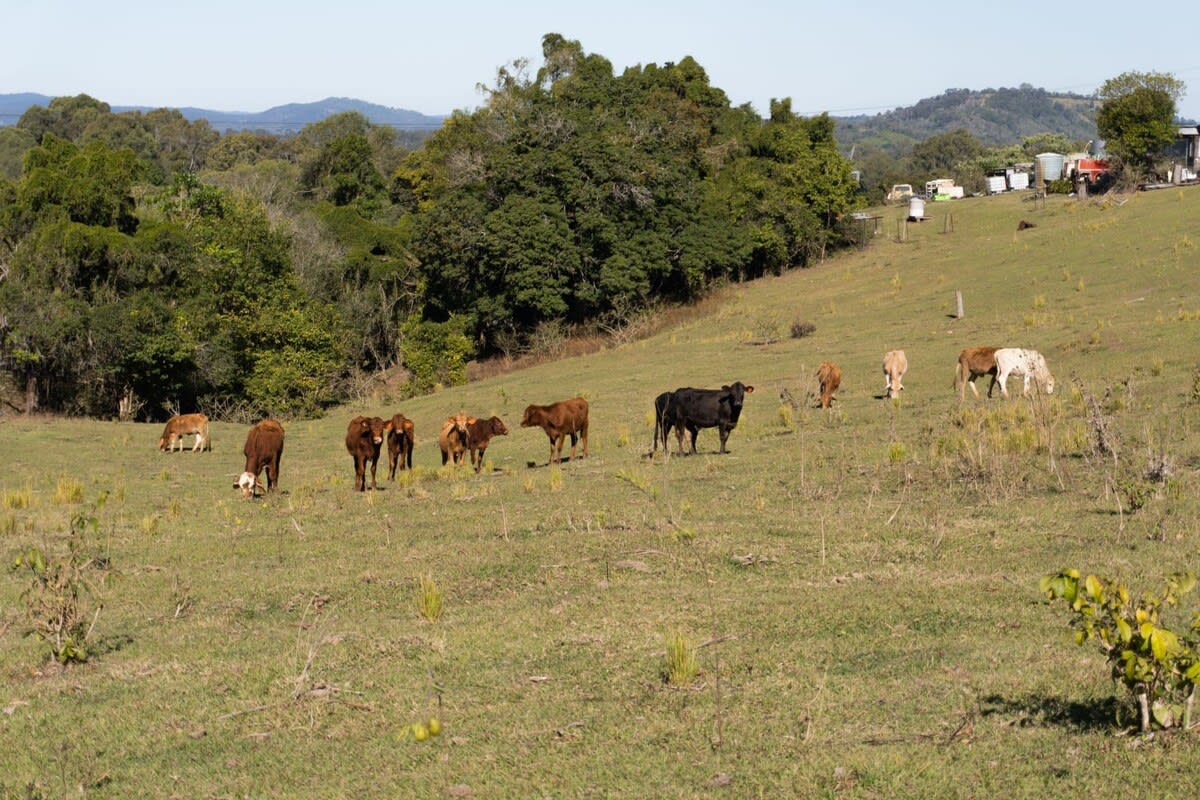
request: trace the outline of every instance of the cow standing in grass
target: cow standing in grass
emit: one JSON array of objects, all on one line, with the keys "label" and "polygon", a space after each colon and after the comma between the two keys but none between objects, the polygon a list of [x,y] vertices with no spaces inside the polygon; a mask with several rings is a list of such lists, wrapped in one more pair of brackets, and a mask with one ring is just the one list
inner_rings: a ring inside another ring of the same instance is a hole
[{"label": "cow standing in grass", "polygon": [[499,417],[493,416],[486,420],[470,418],[467,427],[467,445],[471,458],[471,462],[477,473],[481,471],[484,459],[484,455],[492,437],[508,434],[508,429]]},{"label": "cow standing in grass", "polygon": [[[657,396],[654,402],[655,410],[655,429],[652,453],[656,453],[660,439],[665,452],[669,452],[668,436],[672,428],[676,426],[677,419],[675,393],[671,391],[666,391]],[[682,442],[682,428],[680,427],[677,432],[680,453],[683,449]]]},{"label": "cow standing in grass", "polygon": [[357,416],[349,424],[345,440],[346,449],[353,458],[355,469],[355,491],[366,491],[366,466],[370,463],[372,490],[377,489],[376,470],[382,444],[391,424],[378,417]]},{"label": "cow standing in grass", "polygon": [[[244,471],[233,485],[241,490],[244,498],[254,497],[259,488],[269,492],[277,489],[280,463],[284,442],[284,429],[275,419],[264,419],[252,427],[248,433],[244,447],[245,463]],[[257,477],[264,469],[266,472],[267,486],[263,487]]]},{"label": "cow standing in grass", "polygon": [[174,415],[168,420],[158,444],[160,451],[173,452],[177,441],[179,452],[184,450],[184,436],[194,434],[196,437],[192,452],[211,450],[211,441],[209,431],[209,419],[205,414],[201,413]]},{"label": "cow standing in grass", "polygon": [[397,469],[413,469],[412,456],[415,439],[413,422],[402,414],[396,413],[390,421],[390,429],[387,437],[389,458],[389,480],[394,480]]},{"label": "cow standing in grass", "polygon": [[671,428],[675,428],[679,452],[683,454],[683,433],[686,428],[690,436],[690,453],[695,454],[699,429],[717,427],[720,439],[720,454],[727,453],[726,444],[729,434],[737,425],[743,408],[745,395],[754,392],[754,388],[739,381],[716,389],[700,389],[685,387],[660,395],[656,400],[656,417],[659,412],[660,400],[662,404],[661,424],[658,422],[665,449],[667,445],[666,438]]},{"label": "cow standing in grass", "polygon": [[995,361],[997,372],[995,380],[999,385],[1003,397],[1008,398],[1006,384],[1009,374],[1023,377],[1023,395],[1029,395],[1031,380],[1035,383],[1037,390],[1043,391],[1047,394],[1053,393],[1055,382],[1043,356],[1038,351],[1015,348],[1002,348],[995,351]]},{"label": "cow standing in grass", "polygon": [[988,346],[980,346],[963,349],[960,353],[956,367],[955,380],[955,387],[960,396],[960,402],[964,401],[966,388],[969,385],[976,399],[980,397],[974,382],[976,378],[985,375],[991,375],[988,391],[989,399],[996,382],[997,367],[994,353],[1001,348]]},{"label": "cow standing in grass", "polygon": [[821,408],[831,408],[834,392],[839,388],[841,380],[841,369],[836,363],[827,360],[820,363],[816,376],[819,384],[820,392],[819,404]]},{"label": "cow standing in grass", "polygon": [[531,405],[526,408],[521,423],[521,427],[542,427],[550,441],[550,458],[548,463],[561,462],[561,456],[566,437],[570,437],[571,443],[570,460],[574,460],[578,436],[582,438],[582,457],[588,456],[588,403],[583,397],[578,397],[546,405]]},{"label": "cow standing in grass", "polygon": [[902,379],[908,368],[908,364],[905,352],[901,350],[892,350],[885,354],[883,362],[883,370],[886,381],[885,392],[888,399],[897,398],[903,389]]},{"label": "cow standing in grass", "polygon": [[447,418],[439,433],[439,446],[441,450],[443,467],[449,462],[457,465],[464,462],[469,446],[469,440],[468,425],[476,421],[474,417],[468,417],[465,413],[461,413]]}]

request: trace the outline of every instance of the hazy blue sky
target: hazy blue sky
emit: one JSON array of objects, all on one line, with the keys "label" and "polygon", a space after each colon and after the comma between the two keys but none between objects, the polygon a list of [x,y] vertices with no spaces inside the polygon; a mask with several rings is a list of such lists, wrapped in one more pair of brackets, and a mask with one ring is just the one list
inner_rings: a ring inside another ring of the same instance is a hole
[{"label": "hazy blue sky", "polygon": [[735,104],[748,102],[764,114],[771,98],[792,97],[794,109],[804,113],[874,113],[938,94],[950,87],[978,89],[1022,84],[1088,94],[1107,78],[1131,69],[1172,72],[1193,87],[1180,105],[1182,115],[1200,119],[1200,58],[1182,21],[1173,27],[1168,13],[1156,13],[1151,21],[1128,23],[1130,4],[1099,0],[1067,6],[1023,0],[983,3],[972,0],[856,0],[837,2],[740,0],[651,3],[620,0],[529,2],[330,0],[174,2],[170,0],[0,0],[4,32],[0,60],[0,93],[29,91],[58,96],[86,93],[115,105],[197,106],[223,110],[260,111],[275,105],[342,95],[434,115],[481,104],[477,83],[491,84],[498,67],[524,56],[537,71],[542,34],[556,32],[609,59],[618,73],[628,66],[695,58]]}]

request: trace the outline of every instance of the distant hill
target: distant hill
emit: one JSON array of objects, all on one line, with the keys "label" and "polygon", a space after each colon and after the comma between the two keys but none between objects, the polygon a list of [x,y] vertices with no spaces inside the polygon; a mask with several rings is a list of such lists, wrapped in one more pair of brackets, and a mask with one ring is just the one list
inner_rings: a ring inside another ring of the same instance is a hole
[{"label": "distant hill", "polygon": [[837,117],[836,138],[846,152],[855,144],[870,144],[896,154],[904,153],[913,143],[963,127],[987,145],[1017,144],[1026,137],[1041,133],[1061,133],[1073,140],[1096,139],[1095,116],[1099,101],[1089,96],[1053,93],[1024,84],[1018,88],[987,89],[980,91],[964,89],[949,89],[941,95],[924,99],[913,105],[870,116]]},{"label": "distant hill", "polygon": [[[216,130],[262,130],[278,134],[297,132],[305,126],[343,112],[358,111],[374,124],[388,125],[401,130],[435,130],[441,126],[444,116],[432,116],[409,110],[388,107],[356,99],[331,97],[316,102],[281,105],[259,112],[223,111],[191,107],[177,108],[188,121],[206,119]],[[29,107],[36,105],[47,106],[53,97],[32,93],[0,94],[0,125],[14,125]],[[115,112],[154,110],[154,106],[115,106],[111,108]]]}]

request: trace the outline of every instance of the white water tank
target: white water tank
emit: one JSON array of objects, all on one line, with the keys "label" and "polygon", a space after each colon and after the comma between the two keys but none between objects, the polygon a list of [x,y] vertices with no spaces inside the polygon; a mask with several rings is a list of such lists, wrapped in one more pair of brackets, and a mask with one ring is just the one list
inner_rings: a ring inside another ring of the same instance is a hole
[{"label": "white water tank", "polygon": [[1036,159],[1040,169],[1043,181],[1047,182],[1059,180],[1062,176],[1065,158],[1062,154],[1052,153],[1047,153],[1037,154]]},{"label": "white water tank", "polygon": [[915,218],[919,219],[924,217],[925,207],[925,199],[915,196],[914,195],[909,201],[909,210],[908,214],[909,218]]}]

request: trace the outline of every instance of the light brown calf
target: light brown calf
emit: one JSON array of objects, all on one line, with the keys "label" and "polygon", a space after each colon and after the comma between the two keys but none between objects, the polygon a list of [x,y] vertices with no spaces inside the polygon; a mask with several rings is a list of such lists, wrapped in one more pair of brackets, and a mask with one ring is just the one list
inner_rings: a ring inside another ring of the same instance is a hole
[{"label": "light brown calf", "polygon": [[839,388],[841,380],[841,371],[838,365],[831,361],[823,361],[819,366],[816,376],[820,387],[820,408],[830,408],[833,400],[833,394]]},{"label": "light brown calf", "polygon": [[901,350],[893,350],[886,353],[883,362],[883,370],[886,380],[886,395],[889,399],[898,397],[903,388],[902,379],[908,368],[908,364],[905,352]]},{"label": "light brown calf", "polygon": [[469,417],[462,412],[446,419],[439,433],[439,444],[442,454],[442,464],[445,465],[449,461],[456,465],[464,462],[469,445],[469,437],[468,426],[477,420],[473,417]]},{"label": "light brown calf", "polygon": [[185,435],[195,434],[196,438],[192,452],[207,450],[211,452],[211,442],[209,432],[209,419],[203,412],[173,416],[168,421],[158,444],[160,451],[173,452],[177,441],[180,453],[184,448],[183,439]]}]

